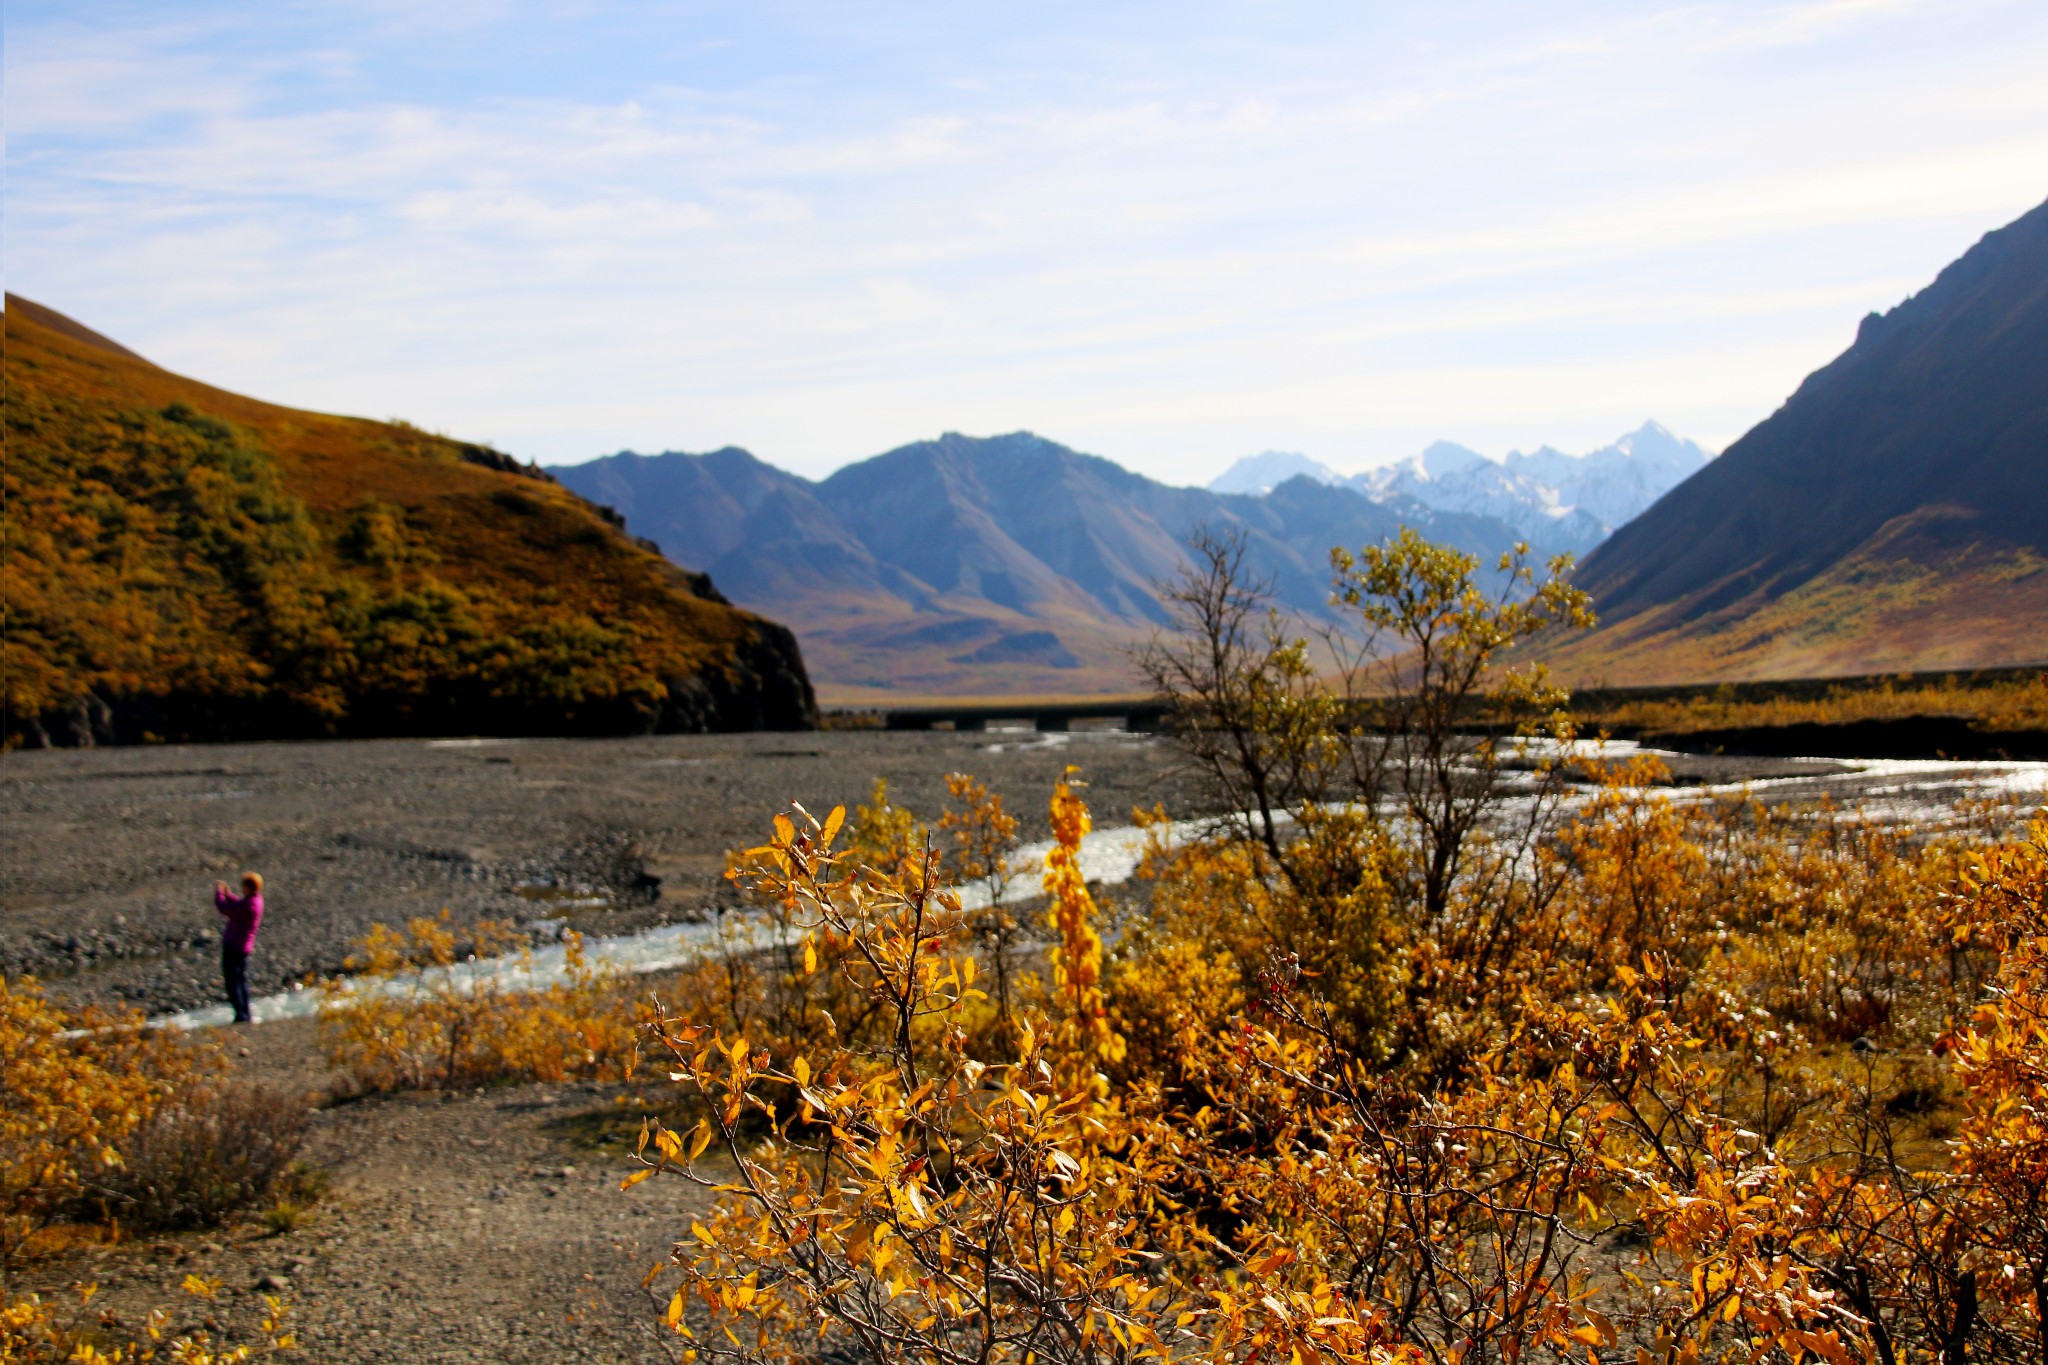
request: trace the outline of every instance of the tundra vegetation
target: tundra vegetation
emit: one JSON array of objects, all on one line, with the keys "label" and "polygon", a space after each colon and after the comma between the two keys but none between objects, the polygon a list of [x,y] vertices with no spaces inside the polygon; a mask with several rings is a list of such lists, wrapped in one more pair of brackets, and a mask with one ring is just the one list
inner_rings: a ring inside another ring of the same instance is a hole
[{"label": "tundra vegetation", "polygon": [[[1515,661],[1517,644],[1590,619],[1562,572],[1510,558],[1495,571],[1411,536],[1334,560],[1336,598],[1357,615],[1359,643],[1298,639],[1244,578],[1239,546],[1206,540],[1171,597],[1183,619],[1144,659],[1219,815],[1191,837],[1161,809],[1134,813],[1153,832],[1138,879],[1111,901],[1084,879],[1085,786],[1073,769],[1050,797],[1054,847],[1040,868],[1021,867],[1003,799],[963,774],[929,824],[877,789],[852,815],[791,807],[730,869],[758,910],[651,1004],[588,966],[544,992],[462,989],[457,964],[472,950],[432,920],[372,937],[358,966],[413,985],[330,996],[329,1044],[364,1086],[427,1087],[577,1074],[634,1079],[646,1110],[624,1185],[682,1179],[706,1190],[706,1207],[649,1275],[659,1323],[682,1360],[1127,1365],[1141,1360],[1326,1365],[1372,1362],[2020,1362],[2048,1356],[2048,821],[1985,805],[1923,833],[1828,809],[1676,789],[1652,757],[1611,761],[1578,740],[1564,693]],[[79,1137],[74,1162],[120,1146],[113,1131]],[[1035,874],[1043,907],[1027,914],[1008,891]]]}]

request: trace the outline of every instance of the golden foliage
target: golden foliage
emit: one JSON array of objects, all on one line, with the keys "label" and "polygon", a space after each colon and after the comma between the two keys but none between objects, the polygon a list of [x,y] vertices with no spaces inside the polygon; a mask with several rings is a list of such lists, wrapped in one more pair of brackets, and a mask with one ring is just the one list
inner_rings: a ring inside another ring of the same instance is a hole
[{"label": "golden foliage", "polygon": [[[1013,1040],[973,1027],[981,979],[966,919],[935,855],[889,875],[835,851],[840,815],[781,819],[745,874],[809,945],[808,972],[838,979],[839,1000],[866,1002],[859,1033],[763,1036],[680,1016],[656,1028],[673,1076],[703,1116],[693,1131],[650,1124],[628,1183],[678,1173],[720,1195],[668,1263],[667,1321],[692,1354],[746,1362],[842,1355],[883,1362],[2036,1360],[2048,1240],[2048,821],[2028,845],[1974,851],[1962,842],[1916,842],[1829,809],[1768,811],[1745,799],[1693,799],[1664,785],[1654,764],[1592,765],[1544,839],[1525,857],[1483,845],[1434,923],[1416,913],[1417,886],[1373,871],[1405,855],[1386,827],[1333,807],[1290,822],[1283,849],[1305,885],[1372,885],[1378,950],[1348,957],[1297,932],[1328,902],[1302,892],[1262,842],[1227,826],[1173,849],[1157,838],[1147,858],[1151,901],[1107,957],[1075,858],[1089,820],[1074,783],[1054,793],[1052,1016],[1027,1015]],[[1488,895],[1512,928],[1485,979],[1443,947]],[[1427,1012],[1431,1031],[1467,1041],[1449,1070],[1352,1025]]]},{"label": "golden foliage", "polygon": [[481,921],[459,938],[445,910],[438,918],[414,917],[403,931],[376,924],[346,963],[357,975],[330,979],[321,986],[320,1028],[330,1063],[364,1090],[453,1089],[504,1081],[561,1081],[572,1077],[615,1078],[631,1075],[635,1059],[636,1010],[618,973],[589,963],[578,935],[568,934],[564,975],[541,988],[516,984],[502,971],[478,966],[479,960],[505,953],[524,938],[505,922]]},{"label": "golden foliage", "polygon": [[70,1014],[53,1003],[32,978],[0,979],[0,1190],[0,1274],[28,1255],[35,1235],[72,1207],[91,1198],[109,1174],[121,1167],[123,1143],[166,1099],[199,1080],[209,1068],[209,1059],[170,1032],[146,1029],[138,1015]]},{"label": "golden foliage", "polygon": [[1091,828],[1090,815],[1074,789],[1077,769],[1070,766],[1055,788],[1050,802],[1054,842],[1046,857],[1042,882],[1050,904],[1047,921],[1055,937],[1051,952],[1054,1014],[1064,1035],[1065,1052],[1092,1055],[1102,1063],[1113,1064],[1125,1057],[1125,1042],[1111,1024],[1102,987],[1102,941],[1094,923],[1099,917],[1079,864],[1081,841]]},{"label": "golden foliage", "polygon": [[[62,1316],[55,1305],[38,1294],[8,1295],[0,1303],[0,1362],[51,1365],[61,1361],[76,1365],[231,1365],[295,1348],[296,1340],[285,1324],[289,1309],[279,1297],[263,1295],[265,1310],[257,1326],[264,1335],[262,1344],[217,1345],[207,1332],[173,1335],[168,1328],[172,1316],[163,1308],[151,1311],[137,1336],[109,1313],[85,1321],[96,1287],[86,1286],[79,1290],[76,1311]],[[210,1301],[219,1293],[219,1282],[188,1274],[182,1287],[187,1295],[201,1301]]]}]

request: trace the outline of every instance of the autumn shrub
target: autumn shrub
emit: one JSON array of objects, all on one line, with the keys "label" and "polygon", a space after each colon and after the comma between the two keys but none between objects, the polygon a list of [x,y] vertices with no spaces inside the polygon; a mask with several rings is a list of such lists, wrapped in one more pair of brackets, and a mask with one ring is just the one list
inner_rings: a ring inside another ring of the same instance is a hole
[{"label": "autumn shrub", "polygon": [[[949,801],[930,825],[892,796],[885,780],[878,779],[868,800],[843,819],[849,873],[877,886],[931,884],[985,965],[988,993],[964,1010],[959,1023],[973,1034],[1008,1034],[1014,1014],[1040,989],[1034,969],[1044,935],[1032,932],[1006,894],[1019,873],[1010,862],[1017,843],[1015,818],[1006,811],[1001,796],[965,773],[947,775]],[[710,952],[678,973],[663,991],[672,1008],[780,1050],[809,1047],[824,1039],[855,1047],[880,1047],[886,1020],[840,967],[857,946],[831,924],[804,927],[783,897],[761,891],[744,872],[750,857],[737,856],[728,874],[749,891],[745,911],[722,922]]]},{"label": "autumn shrub", "polygon": [[[1549,875],[1586,882],[1551,897],[1568,966],[1528,977],[1520,1006],[1459,1075],[1436,1083],[1358,1054],[1299,964],[1271,958],[1257,971],[1171,934],[1105,956],[1092,897],[1070,873],[1086,822],[1074,786],[1061,785],[1048,873],[1051,986],[1024,1011],[1016,1047],[1005,1055],[961,1022],[983,1002],[972,938],[942,885],[876,879],[833,848],[839,821],[786,820],[752,859],[759,890],[785,898],[800,934],[837,933],[849,951],[802,959],[874,1005],[880,1023],[857,1045],[828,1033],[788,1048],[671,1015],[653,1035],[702,1120],[692,1132],[649,1127],[639,1179],[677,1171],[722,1195],[676,1250],[667,1322],[711,1358],[783,1359],[827,1353],[873,1360],[1233,1360],[1270,1353],[1307,1360],[2036,1360],[2040,1346],[2048,990],[2039,944],[2048,926],[2048,823],[2026,845],[1921,859],[1891,842],[1834,841],[1829,830],[1750,823],[1741,873],[1770,872],[1756,906],[1828,911],[1860,933],[1903,906],[1923,964],[1955,946],[1987,957],[1990,992],[1943,1045],[1961,1117],[1952,1146],[1914,1140],[1918,1115],[1889,1099],[1926,1079],[1924,1035],[1898,1026],[1855,1049],[1796,1038],[1787,1051],[1841,1059],[1817,1081],[1824,1097],[1767,1128],[1756,1122],[1755,1033],[1737,1036],[1710,1006],[1733,977],[1702,983],[1732,936],[1687,959],[1674,953],[1693,914],[1751,914],[1745,934],[1769,927],[1734,873],[1642,934],[1639,965],[1591,954],[1630,915],[1694,882],[1594,865],[1594,848],[1658,859],[1742,811],[1710,804],[1696,826],[1635,802],[1670,798],[1654,786],[1613,787],[1587,806]],[[1829,911],[1826,880],[1861,865],[1868,912]],[[1169,1083],[1131,1068],[1133,1017],[1176,1078]],[[1148,1013],[1118,1005],[1118,977],[1151,973]],[[1736,1012],[1770,1018],[1776,985]],[[1694,845],[1696,874],[1731,854]]]},{"label": "autumn shrub", "polygon": [[90,1201],[109,1197],[125,1166],[125,1153],[135,1132],[164,1106],[206,1082],[217,1064],[211,1055],[173,1032],[145,1029],[138,1014],[112,1015],[94,1009],[72,1013],[55,1004],[32,978],[0,978],[0,1150],[0,1274],[11,1270],[27,1256],[38,1233]]},{"label": "autumn shrub", "polygon": [[[726,1199],[674,1258],[682,1277],[664,1316],[673,1329],[694,1336],[685,1309],[693,1298],[725,1326],[701,1342],[713,1354],[780,1356],[850,1350],[885,1359],[1068,1359],[1076,1332],[1110,1332],[1140,1346],[1173,1327],[1185,1297],[1149,1275],[1143,1188],[1094,1156],[1123,1135],[1103,1122],[1098,1076],[1087,1057],[1109,1045],[1093,979],[1100,966],[1069,869],[1048,876],[1069,899],[1058,957],[1059,996],[1080,1012],[1022,1026],[1023,1065],[992,1067],[967,1053],[961,1015],[982,997],[958,904],[926,875],[881,879],[856,856],[832,851],[844,812],[804,828],[779,817],[775,840],[753,854],[755,889],[784,903],[806,935],[831,932],[852,947],[831,967],[880,1017],[876,1048],[821,1043],[819,1064],[681,1018],[662,1021],[657,1036],[682,1084],[707,1110],[692,1136],[656,1127],[641,1138],[646,1165],[627,1184],[670,1169],[702,1184],[734,1188],[700,1164],[715,1141],[722,1159],[740,1163],[745,1193]],[[1071,854],[1081,829],[1072,806],[1058,829]],[[756,1147],[748,1121],[769,1124],[770,1141]]]},{"label": "autumn shrub", "polygon": [[304,1102],[273,1088],[251,1083],[207,1080],[166,1099],[129,1132],[121,1147],[121,1163],[96,1184],[94,1202],[124,1225],[137,1230],[216,1226],[234,1212],[267,1206],[292,1180],[310,1115]]},{"label": "autumn shrub", "polygon": [[[1282,993],[1272,994],[1264,1023],[1187,1031],[1180,1041],[1227,1106],[1188,1111],[1144,1083],[1112,1086],[1105,1067],[1124,1051],[1104,996],[1093,903],[1071,871],[1086,819],[1074,790],[1055,793],[1056,850],[1048,859],[1055,987],[1023,1026],[1018,1051],[1005,1061],[977,1057],[959,1017],[976,1001],[978,974],[959,920],[929,883],[885,885],[858,874],[831,851],[836,817],[802,832],[786,820],[755,863],[762,889],[788,898],[805,928],[830,928],[856,945],[841,967],[890,1021],[876,1050],[819,1042],[813,1052],[783,1053],[684,1019],[663,1020],[657,1035],[676,1077],[705,1111],[693,1134],[651,1127],[633,1183],[668,1170],[727,1193],[672,1258],[680,1277],[665,1319],[713,1357],[782,1358],[839,1351],[879,1360],[1128,1360],[1142,1357],[1420,1359],[1424,1342],[1477,1360],[1613,1341],[1614,1327],[1584,1303],[1569,1270],[1582,1197],[1609,1184],[1586,1121],[1606,1095],[1566,1072],[1542,1081],[1509,1075],[1452,1103],[1389,1107]],[[691,1313],[707,1314],[715,1330],[698,1333]],[[1608,1030],[1632,1040],[1635,1019]]]},{"label": "autumn shrub", "polygon": [[635,1061],[636,1004],[618,972],[588,961],[578,935],[567,936],[564,973],[544,985],[513,979],[502,963],[478,966],[493,955],[506,955],[524,940],[509,924],[484,920],[459,935],[445,910],[438,918],[414,917],[403,931],[376,924],[347,962],[355,975],[332,979],[322,986],[320,1029],[330,1062],[363,1091],[453,1089],[509,1081],[559,1081],[578,1076],[609,1079],[631,1074]]},{"label": "autumn shrub", "polygon": [[[143,1365],[151,1361],[169,1365],[230,1365],[295,1349],[297,1342],[286,1324],[289,1309],[281,1298],[265,1294],[256,1329],[262,1333],[261,1343],[229,1345],[216,1342],[208,1331],[174,1332],[170,1326],[174,1315],[161,1307],[150,1311],[139,1328],[128,1327],[112,1312],[93,1313],[91,1306],[96,1291],[90,1285],[78,1291],[78,1302],[66,1308],[38,1293],[0,1297],[0,1362],[25,1365]],[[200,1304],[211,1303],[219,1294],[220,1282],[188,1274],[182,1287],[187,1296]]]}]

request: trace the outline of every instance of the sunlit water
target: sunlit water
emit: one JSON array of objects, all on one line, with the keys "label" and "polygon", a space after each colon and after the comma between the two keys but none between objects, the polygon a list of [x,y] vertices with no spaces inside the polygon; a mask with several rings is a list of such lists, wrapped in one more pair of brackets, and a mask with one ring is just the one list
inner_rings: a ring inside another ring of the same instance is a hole
[{"label": "sunlit water", "polygon": [[[1674,800],[1703,800],[1746,793],[1766,801],[1811,801],[1830,798],[1876,822],[1936,826],[1954,821],[1958,803],[1971,798],[2036,803],[2048,797],[2048,763],[2036,761],[1838,760],[1843,772],[1801,774],[1668,790]],[[628,935],[584,939],[587,961],[625,973],[651,973],[688,965],[730,937],[767,932],[765,922],[745,916],[730,915],[694,922],[665,925]],[[1096,830],[1084,837],[1080,853],[1082,873],[1092,883],[1118,886],[1134,876],[1151,834],[1173,845],[1213,826],[1208,821],[1182,821],[1148,830],[1127,826]],[[554,943],[517,955],[457,964],[447,971],[458,991],[486,981],[511,989],[543,986],[564,976],[567,948]],[[1003,893],[1004,903],[1022,903],[1040,896],[1039,873],[1050,842],[1023,846],[1010,859],[1017,872]],[[257,1023],[310,1016],[318,1010],[319,991],[297,989],[255,1000],[251,1010]],[[224,1005],[173,1013],[152,1021],[169,1027],[196,1029],[229,1024],[232,1012]],[[1619,759],[1650,752],[1630,741],[1608,741],[1604,746],[1574,745],[1575,752]],[[417,982],[402,978],[349,980],[346,990],[404,994]],[[986,886],[962,888],[962,906],[974,910],[990,903]],[[1022,744],[1058,744],[1065,736],[1045,734]],[[1587,798],[1583,792],[1565,796],[1566,806]],[[1510,796],[1510,808],[1530,798]]]}]

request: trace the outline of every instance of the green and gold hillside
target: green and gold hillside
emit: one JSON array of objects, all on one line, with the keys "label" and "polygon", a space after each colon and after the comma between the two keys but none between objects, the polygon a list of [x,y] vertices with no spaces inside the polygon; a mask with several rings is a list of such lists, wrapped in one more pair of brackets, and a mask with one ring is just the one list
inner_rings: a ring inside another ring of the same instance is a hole
[{"label": "green and gold hillside", "polygon": [[783,627],[727,605],[697,579],[626,536],[613,517],[501,453],[395,424],[317,414],[265,404],[168,373],[61,315],[10,294],[5,309],[5,732],[8,745],[443,733],[583,733],[806,727],[816,711],[795,640]]}]

